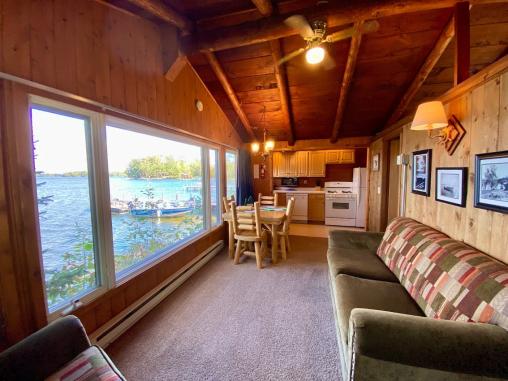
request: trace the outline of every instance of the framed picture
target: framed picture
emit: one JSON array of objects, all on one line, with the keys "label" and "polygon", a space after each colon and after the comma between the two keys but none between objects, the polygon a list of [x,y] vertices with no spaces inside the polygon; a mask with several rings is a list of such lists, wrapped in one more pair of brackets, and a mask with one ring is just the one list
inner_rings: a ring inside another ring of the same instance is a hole
[{"label": "framed picture", "polygon": [[431,169],[431,156],[432,150],[429,149],[413,152],[412,179],[412,193],[428,196],[430,195]]},{"label": "framed picture", "polygon": [[380,155],[379,153],[375,153],[377,154],[373,155],[372,164],[372,171],[379,171],[380,159]]},{"label": "framed picture", "polygon": [[435,199],[442,202],[463,207],[466,205],[467,187],[467,167],[462,167],[460,168],[436,168],[436,186]]},{"label": "framed picture", "polygon": [[508,151],[502,151],[504,152],[489,153],[476,155],[475,166],[475,189],[474,206],[478,208],[492,210],[504,213],[508,213]]}]

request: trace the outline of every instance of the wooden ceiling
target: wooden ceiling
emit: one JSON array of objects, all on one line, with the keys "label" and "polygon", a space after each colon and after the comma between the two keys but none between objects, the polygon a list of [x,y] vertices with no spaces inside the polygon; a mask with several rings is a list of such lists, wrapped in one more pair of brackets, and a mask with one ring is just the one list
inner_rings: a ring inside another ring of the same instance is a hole
[{"label": "wooden ceiling", "polygon": [[[287,15],[317,9],[316,0],[288,0],[280,1],[252,0],[111,0],[117,5],[159,22],[168,18],[153,11],[153,6],[164,6],[182,18],[176,21],[185,26],[182,40],[190,41],[199,49],[188,49],[188,59],[219,104],[246,141],[256,138],[261,140],[264,128],[277,140],[316,139],[374,135],[386,126],[415,78],[453,16],[453,1],[442,1],[443,6],[428,10],[419,4],[418,12],[402,13],[379,18],[379,31],[364,35],[355,40],[348,39],[326,46],[327,56],[324,63],[315,66],[307,64],[303,55],[288,62],[277,70],[276,58],[306,45],[302,38],[277,26]],[[508,41],[508,3],[496,1],[492,4],[482,4],[473,1],[470,16],[471,60],[470,72],[474,73],[507,53]],[[439,96],[453,86],[454,44],[453,39],[421,86],[396,118],[413,111],[419,102]],[[328,13],[329,33],[349,27],[341,14]],[[360,9],[373,2],[368,0],[360,0],[356,3]],[[269,25],[272,32],[267,39],[265,31]],[[382,8],[376,15],[391,14]],[[209,48],[215,52],[203,52],[204,43]],[[260,36],[257,43],[251,43],[254,36]],[[236,47],[224,50],[221,44]],[[343,9],[354,6],[339,4]],[[281,38],[270,41],[274,35]]]}]

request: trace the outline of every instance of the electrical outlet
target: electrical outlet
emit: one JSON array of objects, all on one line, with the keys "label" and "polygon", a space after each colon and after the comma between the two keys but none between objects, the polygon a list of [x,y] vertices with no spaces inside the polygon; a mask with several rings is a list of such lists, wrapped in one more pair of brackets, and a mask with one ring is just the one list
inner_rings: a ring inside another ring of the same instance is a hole
[{"label": "electrical outlet", "polygon": [[380,194],[381,194],[381,188],[379,185],[377,188],[377,193]]}]

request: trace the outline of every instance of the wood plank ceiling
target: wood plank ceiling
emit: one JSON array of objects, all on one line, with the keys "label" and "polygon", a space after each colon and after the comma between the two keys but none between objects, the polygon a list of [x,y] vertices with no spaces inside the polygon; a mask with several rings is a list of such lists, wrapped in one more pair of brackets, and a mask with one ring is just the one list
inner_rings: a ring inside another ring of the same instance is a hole
[{"label": "wood plank ceiling", "polygon": [[[280,72],[276,72],[275,59],[279,45],[282,56],[306,45],[299,35],[277,31],[282,36],[276,44],[265,41],[218,51],[207,55],[198,51],[189,54],[188,59],[233,124],[237,127],[246,141],[252,140],[251,129],[257,139],[262,139],[264,129],[277,140],[318,139],[373,135],[385,127],[424,63],[452,18],[453,7],[433,7],[439,8],[410,13],[401,13],[379,19],[379,31],[363,35],[351,51],[351,38],[326,46],[327,54],[324,63],[315,66],[307,64],[303,55],[286,63]],[[271,11],[282,18],[316,6],[316,0],[234,0],[163,0],[162,4],[183,17],[183,24],[189,19],[200,36],[209,34],[212,38],[218,29],[258,21],[260,26]],[[475,4],[471,10],[471,72],[474,73],[507,53],[508,41],[508,2],[495,4]],[[440,95],[453,86],[454,44],[453,39],[424,81],[418,85],[412,97],[401,110],[397,118],[413,111],[420,102]],[[115,4],[142,15],[160,21],[154,14],[133,5],[133,3],[154,3],[154,0],[111,0]],[[221,68],[234,94],[227,94],[210,62]],[[356,61],[343,84],[348,58],[352,51]],[[337,27],[329,28],[329,33],[351,26],[335,19]],[[340,103],[341,89],[345,83],[347,88]],[[235,107],[232,103],[232,98],[238,99]],[[289,87],[280,91],[279,85]]]}]

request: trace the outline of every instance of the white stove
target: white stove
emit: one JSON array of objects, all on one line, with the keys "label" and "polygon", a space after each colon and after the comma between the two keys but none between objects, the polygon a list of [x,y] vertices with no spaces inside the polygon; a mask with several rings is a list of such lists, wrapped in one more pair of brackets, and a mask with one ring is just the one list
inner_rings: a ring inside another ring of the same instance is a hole
[{"label": "white stove", "polygon": [[357,202],[357,195],[353,191],[353,182],[325,182],[325,225],[346,226],[356,226]]}]

